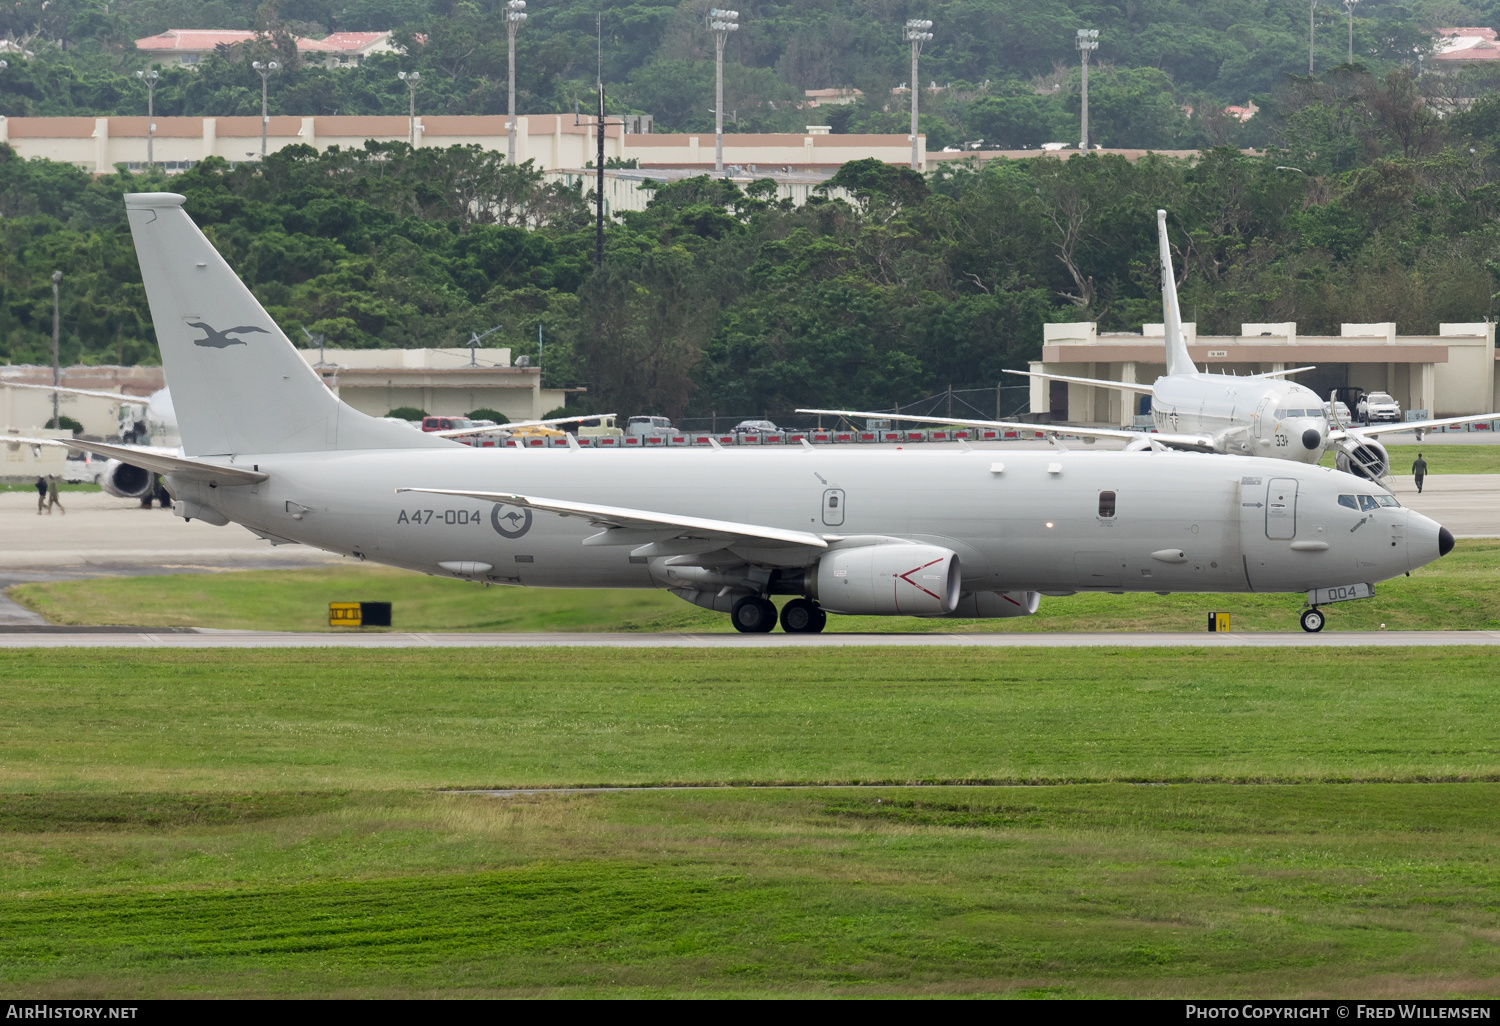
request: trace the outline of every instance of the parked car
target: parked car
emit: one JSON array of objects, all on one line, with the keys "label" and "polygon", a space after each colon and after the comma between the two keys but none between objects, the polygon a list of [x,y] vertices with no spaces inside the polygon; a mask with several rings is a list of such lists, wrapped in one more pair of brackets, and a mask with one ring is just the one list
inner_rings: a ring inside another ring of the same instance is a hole
[{"label": "parked car", "polygon": [[673,426],[669,418],[656,416],[636,416],[629,419],[625,431],[626,436],[641,437],[663,436],[673,431]]},{"label": "parked car", "polygon": [[1339,425],[1347,426],[1352,423],[1351,413],[1349,408],[1342,400],[1335,403],[1324,403],[1323,408],[1325,418],[1331,422],[1336,420]]},{"label": "parked car", "polygon": [[465,429],[475,426],[474,422],[466,417],[427,416],[422,420],[421,430],[425,432]]},{"label": "parked car", "polygon": [[1400,422],[1402,415],[1399,403],[1390,395],[1384,392],[1369,392],[1362,397],[1355,410],[1360,421],[1365,423]]},{"label": "parked car", "polygon": [[65,458],[63,480],[70,483],[101,483],[102,475],[107,459],[85,453],[79,454],[71,453]]},{"label": "parked car", "polygon": [[762,434],[779,432],[780,428],[769,420],[760,419],[756,420],[743,420],[732,429],[737,433],[753,433]]},{"label": "parked car", "polygon": [[577,436],[581,438],[616,437],[623,437],[624,431],[616,425],[615,415],[608,415],[591,422],[582,422],[577,430]]}]

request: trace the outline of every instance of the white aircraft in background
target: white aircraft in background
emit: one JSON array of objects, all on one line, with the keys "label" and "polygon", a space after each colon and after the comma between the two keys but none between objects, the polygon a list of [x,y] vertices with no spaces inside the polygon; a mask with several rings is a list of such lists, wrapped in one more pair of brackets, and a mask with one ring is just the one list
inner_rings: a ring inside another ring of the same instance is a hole
[{"label": "white aircraft in background", "polygon": [[[182,454],[124,453],[167,481],[176,515],[222,526],[235,521],[271,541],[296,542],[420,572],[475,582],[545,587],[664,589],[693,604],[725,612],[741,632],[768,632],[779,619],[770,595],[792,596],[778,616],[788,632],[820,632],[830,613],[985,618],[1030,615],[1043,596],[1081,592],[1286,592],[1306,594],[1303,629],[1322,629],[1321,603],[1371,596],[1374,584],[1433,561],[1453,548],[1452,534],[1374,485],[1333,470],[1265,459],[1168,453],[1006,453],[901,449],[647,450],[629,456],[586,448],[473,448],[364,415],[334,397],[182,208],[183,196],[159,192],[124,197],[184,446]],[[121,447],[72,439],[68,447],[115,457]],[[223,341],[233,332],[213,325],[252,325],[251,338]]]},{"label": "white aircraft in background", "polygon": [[[118,449],[179,457],[183,453],[178,424],[169,388],[158,389],[146,397],[107,391],[13,382],[3,382],[4,387],[112,400],[119,403]],[[155,473],[133,462],[122,452],[108,458],[98,476],[98,482],[107,493],[121,498],[148,500],[158,493]],[[498,426],[482,426],[425,433],[431,436],[455,439],[477,434],[501,432],[520,427],[552,426],[614,415],[602,414],[516,422]],[[64,440],[22,438],[10,435],[8,440],[37,445],[61,446]],[[409,422],[379,417],[418,432],[420,428]]]},{"label": "white aircraft in background", "polygon": [[[1107,438],[1127,441],[1127,448],[1167,448],[1212,453],[1261,456],[1316,465],[1330,445],[1336,446],[1336,467],[1377,481],[1390,472],[1389,454],[1375,436],[1402,431],[1424,432],[1436,427],[1494,419],[1498,413],[1361,427],[1345,426],[1335,414],[1331,428],[1321,399],[1310,388],[1281,378],[1313,368],[1305,367],[1245,376],[1199,371],[1191,358],[1184,337],[1167,234],[1165,210],[1157,210],[1163,295],[1166,374],[1149,385],[1008,369],[1009,374],[1109,388],[1151,396],[1155,432],[1077,427],[1051,429],[1035,424],[898,415],[893,419],[922,423],[1044,430],[1055,439],[1062,433],[1088,439]],[[801,409],[799,413],[892,419],[891,413]]]}]

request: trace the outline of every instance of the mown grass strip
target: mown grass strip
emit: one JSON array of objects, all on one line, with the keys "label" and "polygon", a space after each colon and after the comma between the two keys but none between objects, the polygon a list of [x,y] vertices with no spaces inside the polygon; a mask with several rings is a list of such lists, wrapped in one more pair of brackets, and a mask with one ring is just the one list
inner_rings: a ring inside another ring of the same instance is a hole
[{"label": "mown grass strip", "polygon": [[8,790],[153,791],[284,791],[403,787],[448,788],[621,784],[909,781],[915,782],[1485,780],[1500,774],[1493,724],[1500,718],[1493,649],[1269,650],[940,650],[915,647],[880,650],[715,651],[525,650],[280,651],[78,650],[61,662],[54,652],[15,650],[0,653],[0,694],[8,713],[0,727],[0,786]]}]

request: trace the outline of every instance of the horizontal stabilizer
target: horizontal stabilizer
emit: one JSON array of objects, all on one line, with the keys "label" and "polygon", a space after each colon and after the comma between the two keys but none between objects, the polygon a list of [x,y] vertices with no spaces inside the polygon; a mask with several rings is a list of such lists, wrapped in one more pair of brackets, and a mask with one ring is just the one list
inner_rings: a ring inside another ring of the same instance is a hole
[{"label": "horizontal stabilizer", "polygon": [[179,456],[162,450],[65,439],[62,443],[72,449],[119,460],[124,463],[157,473],[174,475],[226,484],[254,484],[268,479],[267,473]]},{"label": "horizontal stabilizer", "polygon": [[1124,391],[1154,396],[1154,388],[1150,384],[1122,382],[1061,375],[1039,372],[1004,369],[1005,373],[1042,379],[1118,389]]},{"label": "horizontal stabilizer", "polygon": [[1251,379],[1263,379],[1288,377],[1292,375],[1308,371],[1314,370],[1315,366],[1310,365],[1299,367],[1286,369],[1278,371],[1274,371],[1259,373],[1246,376]]},{"label": "horizontal stabilizer", "polygon": [[73,388],[59,386],[12,382],[0,382],[4,387],[22,389],[42,391],[50,393],[56,392],[61,394],[101,398],[122,402],[145,404],[149,402],[149,396],[132,396],[121,393]]},{"label": "horizontal stabilizer", "polygon": [[820,536],[806,532],[673,514],[496,492],[417,488],[397,488],[397,494],[406,492],[460,496],[536,510],[566,517],[576,517],[609,529],[655,530],[668,529],[729,539],[731,544],[740,539],[762,543],[827,548],[829,543]]}]

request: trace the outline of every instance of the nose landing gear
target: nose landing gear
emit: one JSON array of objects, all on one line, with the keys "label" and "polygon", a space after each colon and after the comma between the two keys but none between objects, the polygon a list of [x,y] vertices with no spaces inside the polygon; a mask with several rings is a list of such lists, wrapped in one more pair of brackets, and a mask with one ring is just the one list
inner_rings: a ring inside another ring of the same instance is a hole
[{"label": "nose landing gear", "polygon": [[1310,633],[1316,633],[1321,631],[1325,624],[1325,615],[1316,607],[1310,607],[1302,612],[1300,620],[1303,631]]}]

